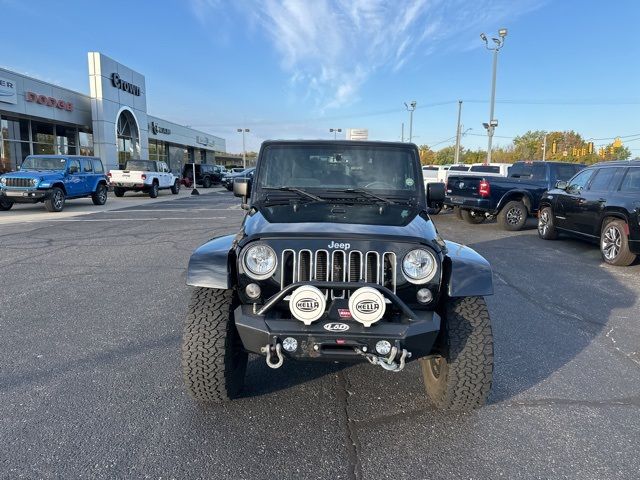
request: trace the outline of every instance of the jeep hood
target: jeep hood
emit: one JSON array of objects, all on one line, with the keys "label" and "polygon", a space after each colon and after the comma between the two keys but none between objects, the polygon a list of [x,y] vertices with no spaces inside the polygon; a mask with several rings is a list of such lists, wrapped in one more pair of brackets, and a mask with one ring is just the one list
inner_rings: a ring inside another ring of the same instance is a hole
[{"label": "jeep hood", "polygon": [[58,179],[62,179],[64,176],[64,172],[60,171],[44,170],[29,170],[27,171],[20,171],[12,172],[2,175],[6,178],[23,178],[28,179],[32,178],[52,180]]}]

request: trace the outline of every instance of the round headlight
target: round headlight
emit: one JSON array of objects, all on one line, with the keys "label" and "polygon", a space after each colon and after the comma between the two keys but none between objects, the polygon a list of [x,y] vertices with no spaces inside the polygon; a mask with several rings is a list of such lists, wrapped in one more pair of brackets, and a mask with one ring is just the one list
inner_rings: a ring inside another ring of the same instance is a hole
[{"label": "round headlight", "polygon": [[6,179],[5,177],[1,177],[0,180],[0,184],[5,185],[6,183]]},{"label": "round headlight", "polygon": [[34,178],[31,181],[31,182],[33,186],[37,186],[37,185],[39,181],[38,179]]},{"label": "round headlight", "polygon": [[435,276],[437,269],[437,262],[433,254],[427,250],[423,249],[417,249],[411,251],[405,255],[402,265],[403,272],[408,281],[412,283],[425,283],[430,280]]},{"label": "round headlight", "polygon": [[255,279],[264,279],[271,275],[274,271],[277,265],[277,258],[273,249],[267,245],[261,244],[260,244],[249,247],[244,254],[244,264],[246,268],[248,276]]}]

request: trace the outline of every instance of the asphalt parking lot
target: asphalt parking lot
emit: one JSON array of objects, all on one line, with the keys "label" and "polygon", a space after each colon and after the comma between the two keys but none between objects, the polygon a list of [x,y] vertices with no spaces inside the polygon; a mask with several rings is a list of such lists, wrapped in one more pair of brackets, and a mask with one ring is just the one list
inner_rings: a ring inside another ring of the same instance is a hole
[{"label": "asphalt parking lot", "polygon": [[640,471],[640,263],[623,269],[603,265],[597,247],[575,240],[541,241],[533,228],[517,233],[503,232],[496,224],[467,225],[448,213],[433,217],[443,237],[472,246],[492,262],[497,293],[488,299],[495,337],[495,377],[488,407],[469,413],[436,412],[425,396],[419,367],[414,362],[402,373],[384,373],[370,364],[346,367],[323,364],[288,363],[274,372],[258,357],[251,358],[244,397],[232,403],[204,408],[192,402],[182,386],[179,359],[181,327],[189,296],[184,273],[191,250],[211,237],[237,231],[243,214],[236,199],[226,192],[193,197],[186,195],[149,203],[143,198],[117,209],[66,217],[37,210],[30,211],[30,221],[18,221],[19,211],[2,212],[0,226],[0,446],[0,475],[4,478],[529,478],[638,478]]}]

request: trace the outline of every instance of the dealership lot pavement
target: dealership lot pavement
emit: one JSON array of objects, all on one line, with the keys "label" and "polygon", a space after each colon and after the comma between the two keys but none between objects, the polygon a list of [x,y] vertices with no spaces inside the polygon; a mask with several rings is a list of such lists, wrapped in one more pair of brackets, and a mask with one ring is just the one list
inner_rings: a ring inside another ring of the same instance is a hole
[{"label": "dealership lot pavement", "polygon": [[280,370],[270,370],[260,357],[250,360],[245,397],[227,405],[201,408],[188,397],[181,384],[179,365],[180,326],[190,296],[184,273],[191,250],[210,237],[236,231],[243,215],[236,200],[227,192],[194,197],[183,195],[156,202],[138,200],[119,209],[66,217],[31,208],[28,222],[16,222],[22,211],[1,212],[0,219],[0,446],[0,477],[14,478],[445,478],[637,478],[640,471],[640,264],[623,269],[603,265],[597,247],[574,240],[543,242],[533,230],[507,234],[494,224],[468,225],[447,214],[434,217],[442,236],[470,245],[488,258],[495,270],[496,295],[488,300],[493,320],[496,356],[495,379],[488,407],[468,414],[436,412],[425,397],[418,365],[413,363],[402,374],[385,373],[371,365],[344,366],[286,363]]}]

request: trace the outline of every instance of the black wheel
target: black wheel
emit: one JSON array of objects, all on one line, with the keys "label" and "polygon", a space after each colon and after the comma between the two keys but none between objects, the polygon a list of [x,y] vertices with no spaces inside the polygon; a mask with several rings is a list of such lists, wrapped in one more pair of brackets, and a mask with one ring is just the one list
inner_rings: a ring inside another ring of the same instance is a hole
[{"label": "black wheel", "polygon": [[479,224],[484,222],[486,218],[483,212],[477,211],[476,210],[460,209],[460,214],[462,219],[469,223],[474,224]]},{"label": "black wheel", "polygon": [[460,207],[453,207],[455,217],[462,221],[462,211]]},{"label": "black wheel", "polygon": [[248,355],[243,349],[240,338],[232,318],[235,305],[235,296],[232,290],[197,288],[192,295],[188,314],[183,333],[182,354],[182,367],[184,382],[190,394],[198,401],[221,403],[238,396],[244,384]]},{"label": "black wheel", "polygon": [[611,218],[605,220],[602,230],[600,242],[600,248],[604,261],[610,265],[619,266],[629,266],[634,262],[637,256],[630,251],[627,233],[628,229],[626,222],[620,219]]},{"label": "black wheel", "polygon": [[232,183],[230,184],[225,185],[225,187],[228,191],[232,191],[233,187],[233,184]]},{"label": "black wheel", "polygon": [[538,234],[540,238],[547,240],[554,240],[558,238],[558,233],[555,227],[554,220],[553,212],[551,207],[545,207],[540,210],[538,218]]},{"label": "black wheel", "polygon": [[0,198],[0,211],[7,211],[11,209],[14,203],[14,202],[5,198],[1,197]]},{"label": "black wheel", "polygon": [[60,212],[63,210],[65,202],[65,195],[62,189],[55,187],[51,189],[48,197],[44,203],[46,209],[50,212]]},{"label": "black wheel", "polygon": [[498,222],[502,225],[505,230],[512,231],[516,231],[520,230],[525,226],[528,216],[528,210],[522,201],[509,201],[502,209],[498,215]]},{"label": "black wheel", "polygon": [[439,339],[441,353],[435,356],[422,358],[420,362],[427,394],[438,408],[453,410],[468,410],[480,407],[485,404],[491,388],[493,371],[493,340],[489,314],[483,297],[466,297],[451,300],[447,306],[444,322],[444,330]]},{"label": "black wheel", "polygon": [[157,198],[158,196],[159,191],[159,187],[157,183],[153,182],[149,190],[149,194],[150,198]]},{"label": "black wheel", "polygon": [[439,206],[434,208],[428,207],[428,214],[433,215],[437,215],[441,212],[443,207],[441,206]]},{"label": "black wheel", "polygon": [[175,195],[179,193],[180,189],[180,183],[177,179],[172,186],[171,189],[171,193]]},{"label": "black wheel", "polygon": [[123,197],[125,193],[125,189],[121,187],[114,187],[114,193],[116,197]]},{"label": "black wheel", "polygon": [[96,190],[92,195],[92,200],[95,205],[104,205],[107,200],[107,193],[108,191],[106,185],[103,184],[99,184],[96,189]]},{"label": "black wheel", "polygon": [[205,177],[202,182],[203,188],[211,188],[212,184],[210,177]]}]

